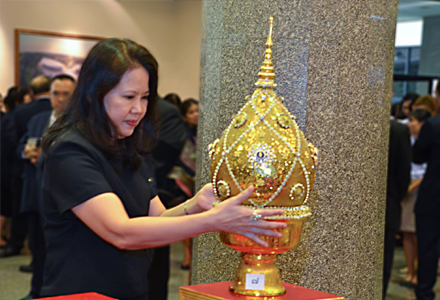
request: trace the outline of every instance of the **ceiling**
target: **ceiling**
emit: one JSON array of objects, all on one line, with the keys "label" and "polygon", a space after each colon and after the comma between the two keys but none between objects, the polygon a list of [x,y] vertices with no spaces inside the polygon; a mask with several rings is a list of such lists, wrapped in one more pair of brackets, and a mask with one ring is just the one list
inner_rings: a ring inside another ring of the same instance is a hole
[{"label": "ceiling", "polygon": [[[423,19],[423,17],[430,16],[440,15],[440,0],[399,0],[398,9],[398,22],[418,21]],[[193,0],[115,0],[123,2],[128,1],[138,1],[142,2],[155,1],[163,2],[168,1],[195,1]]]},{"label": "ceiling", "polygon": [[429,0],[431,1],[423,0],[399,0],[398,11],[398,22],[416,21],[423,19],[423,17],[440,15],[440,0]]}]

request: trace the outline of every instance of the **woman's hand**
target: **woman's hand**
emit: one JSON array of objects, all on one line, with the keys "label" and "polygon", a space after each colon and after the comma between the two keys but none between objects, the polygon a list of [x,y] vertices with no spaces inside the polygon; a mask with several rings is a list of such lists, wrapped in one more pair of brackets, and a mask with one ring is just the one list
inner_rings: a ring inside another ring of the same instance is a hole
[{"label": "woman's hand", "polygon": [[286,224],[282,222],[259,220],[255,218],[257,216],[264,217],[282,214],[284,211],[281,209],[260,209],[254,210],[240,205],[251,196],[254,191],[254,187],[252,186],[235,196],[223,201],[217,205],[207,213],[211,215],[210,218],[212,226],[214,226],[214,231],[221,231],[238,234],[242,235],[254,241],[263,246],[267,246],[267,243],[256,235],[261,235],[275,237],[281,237],[281,234],[272,229],[285,228]]},{"label": "woman's hand", "polygon": [[194,197],[194,199],[199,208],[205,211],[209,210],[213,207],[213,203],[217,200],[214,194],[212,184],[210,183],[204,186]]},{"label": "woman's hand", "polygon": [[409,195],[410,194],[420,187],[422,180],[423,182],[423,177],[416,180],[413,180],[410,184],[408,188],[407,194]]}]

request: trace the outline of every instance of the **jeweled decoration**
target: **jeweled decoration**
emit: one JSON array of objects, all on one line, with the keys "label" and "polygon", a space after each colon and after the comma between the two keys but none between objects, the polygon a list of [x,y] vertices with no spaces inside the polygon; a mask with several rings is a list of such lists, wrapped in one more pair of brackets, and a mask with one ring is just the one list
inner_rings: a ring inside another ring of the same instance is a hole
[{"label": "jeweled decoration", "polygon": [[283,113],[281,114],[279,114],[277,119],[278,123],[282,128],[286,129],[290,128],[291,124],[291,117]]},{"label": "jeweled decoration", "polygon": [[300,199],[304,196],[305,191],[304,187],[301,183],[297,183],[291,188],[290,192],[289,196],[290,195],[291,200],[295,200]]},{"label": "jeweled decoration", "polygon": [[242,126],[246,121],[246,114],[242,113],[240,113],[236,116],[235,121],[234,127],[237,128]]},{"label": "jeweled decoration", "polygon": [[230,189],[228,183],[222,180],[219,180],[217,184],[218,193],[221,197],[226,198],[230,196]]},{"label": "jeweled decoration", "polygon": [[[268,243],[270,247],[262,247],[243,236],[221,232],[220,236],[223,243],[236,250],[243,252],[243,262],[237,271],[235,280],[229,289],[238,294],[257,296],[271,296],[282,295],[285,291],[281,283],[279,271],[273,264],[277,254],[294,249],[299,244],[301,230],[304,220],[312,214],[307,204],[315,177],[315,170],[318,160],[318,150],[307,141],[292,115],[283,104],[284,98],[277,96],[274,90],[276,86],[274,69],[272,62],[272,38],[273,18],[270,18],[270,29],[266,46],[265,57],[253,95],[246,97],[246,102],[226,129],[219,140],[210,145],[209,154],[211,161],[211,179],[216,197],[221,201],[238,194],[250,185],[255,185],[255,192],[242,205],[255,209],[263,209],[280,208],[284,209],[284,214],[266,218],[266,220],[274,220],[286,222],[289,226],[279,231],[283,234],[282,238],[260,237]],[[246,281],[248,274],[265,275],[264,288],[250,288]]]}]

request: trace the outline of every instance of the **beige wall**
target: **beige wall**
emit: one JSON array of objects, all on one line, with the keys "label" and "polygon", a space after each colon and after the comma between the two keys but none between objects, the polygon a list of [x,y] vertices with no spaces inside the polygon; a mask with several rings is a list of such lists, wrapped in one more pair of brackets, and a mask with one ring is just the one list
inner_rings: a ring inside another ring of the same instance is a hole
[{"label": "beige wall", "polygon": [[201,41],[201,19],[202,1],[116,1],[112,0],[76,1],[61,0],[55,1],[21,1],[17,0],[7,1],[0,0],[0,93],[5,94],[8,88],[14,84],[14,32],[15,28],[107,37],[129,38],[147,47],[153,54],[159,62],[159,93],[163,95],[169,92],[177,92],[182,98],[191,97],[199,98],[200,49]]}]

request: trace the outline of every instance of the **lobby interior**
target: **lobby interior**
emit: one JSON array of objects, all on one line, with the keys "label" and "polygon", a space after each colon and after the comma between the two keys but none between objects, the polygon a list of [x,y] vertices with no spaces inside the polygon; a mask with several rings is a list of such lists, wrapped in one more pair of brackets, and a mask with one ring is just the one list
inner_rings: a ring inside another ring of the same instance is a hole
[{"label": "lobby interior", "polygon": [[[108,37],[112,35],[111,29],[117,31],[117,35],[128,37],[157,45],[152,53],[159,53],[158,59],[163,67],[161,77],[164,81],[159,88],[160,93],[176,92],[184,97],[193,97],[199,99],[200,79],[200,59],[202,32],[202,1],[150,1],[155,3],[147,5],[150,10],[145,13],[152,16],[155,12],[150,9],[156,8],[159,12],[152,22],[169,21],[162,33],[172,36],[173,42],[161,41],[161,37],[144,28],[148,24],[142,18],[142,1],[120,0],[107,7],[108,14],[113,16],[119,6],[124,7],[123,17],[126,27],[116,28],[109,25],[106,30],[100,28],[101,24],[90,23],[90,31],[85,26],[78,29],[79,33]],[[440,35],[436,29],[440,24],[440,1],[399,0],[398,23],[396,38],[394,64],[394,75],[413,75],[440,76],[437,70],[438,64],[434,64],[433,60],[440,61],[440,53],[433,50],[440,48]],[[43,22],[42,18],[21,14],[14,21],[10,16],[18,14],[19,6],[13,1],[0,1],[2,25],[1,48],[6,51],[0,58],[7,73],[13,74],[13,28],[36,28],[49,31],[69,31],[68,26],[56,25],[54,29],[49,22]],[[29,264],[31,260],[30,252],[26,248],[20,255],[6,258],[0,258],[0,300],[18,300],[29,293],[31,274],[18,271],[20,266]],[[415,300],[415,290],[399,285],[405,276],[405,260],[401,244],[398,240],[394,258],[393,270],[386,300]],[[180,265],[183,258],[183,248],[181,242],[171,246],[171,274],[169,284],[169,300],[177,300],[179,287],[189,284],[189,271],[180,269]],[[393,102],[399,101],[404,94],[413,88],[419,93],[427,92],[427,83],[414,81],[395,81],[394,86],[395,90]],[[0,88],[2,92],[12,85],[12,74],[10,78],[0,77]],[[436,300],[440,300],[440,267],[435,288]],[[96,4],[84,2],[84,9],[94,10],[103,9]],[[419,55],[428,51],[433,52],[428,61]],[[62,3],[56,3],[54,9],[62,11]],[[59,17],[57,24],[66,15],[64,11]],[[189,49],[179,50],[180,45],[186,45]],[[129,32],[128,26],[136,28],[133,32]],[[438,42],[423,43],[428,39]],[[191,74],[187,73],[188,68],[194,70]],[[100,11],[98,16],[103,17],[104,12]],[[409,72],[416,70],[415,75]],[[71,5],[76,1],[69,1]]]}]

